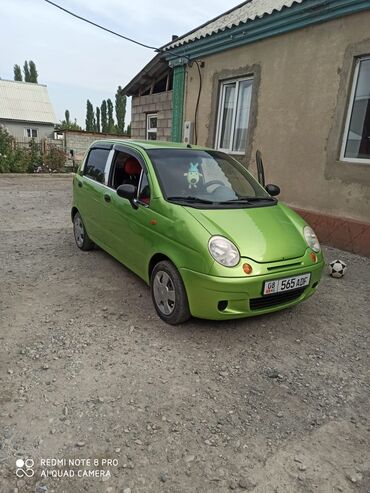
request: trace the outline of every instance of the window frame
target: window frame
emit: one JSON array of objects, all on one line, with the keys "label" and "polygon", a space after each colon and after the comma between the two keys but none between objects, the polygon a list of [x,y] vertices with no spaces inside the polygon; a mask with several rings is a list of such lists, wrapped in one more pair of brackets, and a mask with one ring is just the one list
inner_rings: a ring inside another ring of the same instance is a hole
[{"label": "window frame", "polygon": [[106,184],[104,185],[112,191],[116,192],[117,189],[112,186],[113,174],[115,169],[116,161],[116,153],[121,152],[133,158],[137,159],[142,169],[140,175],[137,188],[136,195],[134,199],[134,203],[142,206],[147,208],[150,206],[150,202],[148,203],[142,202],[139,198],[140,189],[144,172],[147,177],[151,193],[153,189],[147,167],[142,157],[135,149],[121,145],[122,144],[116,144],[112,147],[110,156],[108,157],[107,166],[109,165],[107,172]]},{"label": "window frame", "polygon": [[[88,151],[86,158],[81,169],[81,173],[84,178],[89,180],[102,186],[107,187],[108,180],[113,156],[113,152],[112,146],[98,145],[91,147]],[[104,182],[100,182],[91,176],[86,174],[86,166],[88,163],[91,152],[95,150],[103,150],[108,151],[108,154],[104,169]]]},{"label": "window frame", "polygon": [[345,153],[348,140],[350,124],[353,112],[356,91],[358,86],[360,71],[361,62],[365,60],[370,60],[370,56],[366,55],[356,57],[355,66],[354,73],[353,71],[352,85],[350,93],[350,97],[348,102],[345,123],[343,132],[342,137],[342,142],[340,152],[340,161],[347,163],[351,163],[361,165],[370,165],[370,158],[364,158],[346,157]]},{"label": "window frame", "polygon": [[[236,122],[238,113],[237,111],[239,98],[239,83],[245,81],[251,81],[251,91],[253,91],[253,84],[254,78],[253,74],[248,76],[245,76],[222,80],[220,82],[220,86],[218,102],[218,109],[216,129],[215,148],[222,152],[233,155],[243,155],[247,152],[250,124],[252,102],[252,93],[251,96],[248,119],[247,136],[243,149],[237,151],[232,149],[234,143],[235,135],[234,136]],[[232,118],[231,135],[231,148],[227,149],[220,146],[221,136],[222,119],[224,104],[223,105],[225,86],[235,84],[235,90],[236,96]]]},{"label": "window frame", "polygon": [[[150,133],[154,133],[156,137],[155,141],[156,139],[157,141],[158,127],[158,113],[147,113],[146,116],[146,140],[153,140],[148,138],[149,134]],[[157,118],[157,127],[153,129],[154,128],[149,128],[149,124],[150,118],[154,118],[153,117]]]},{"label": "window frame", "polygon": [[[24,135],[26,138],[30,138],[30,139],[34,138],[38,138],[38,128],[26,127],[24,129]],[[32,136],[33,131],[34,132],[36,132],[36,136]],[[29,132],[32,135],[28,135],[28,130]]]}]

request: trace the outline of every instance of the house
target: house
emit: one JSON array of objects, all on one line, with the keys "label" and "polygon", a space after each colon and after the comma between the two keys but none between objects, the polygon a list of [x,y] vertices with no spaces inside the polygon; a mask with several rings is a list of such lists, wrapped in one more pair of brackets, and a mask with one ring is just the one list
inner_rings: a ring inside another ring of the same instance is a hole
[{"label": "house", "polygon": [[[234,156],[254,172],[256,151],[262,152],[267,180],[282,187],[281,199],[296,209],[317,230],[322,242],[365,255],[370,255],[370,0],[249,0],[165,45],[151,62],[152,66],[166,61],[173,72],[171,140],[204,145],[224,151]],[[133,136],[148,136],[148,116],[153,95],[148,92],[144,106],[138,94],[133,97],[132,117],[136,124]],[[136,88],[144,84],[142,72],[134,78]]]},{"label": "house", "polygon": [[48,138],[52,139],[54,136],[54,126],[57,121],[52,105],[50,101],[46,85],[15,81],[4,80],[0,79],[0,122],[15,139],[22,142],[32,139],[39,141],[44,138]]}]

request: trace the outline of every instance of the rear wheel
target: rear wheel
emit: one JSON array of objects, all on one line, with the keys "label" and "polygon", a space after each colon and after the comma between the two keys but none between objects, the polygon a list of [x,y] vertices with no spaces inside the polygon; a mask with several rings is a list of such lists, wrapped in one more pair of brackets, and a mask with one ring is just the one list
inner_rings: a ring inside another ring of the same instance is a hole
[{"label": "rear wheel", "polygon": [[73,218],[74,237],[76,244],[81,250],[86,251],[90,250],[94,247],[94,243],[90,239],[87,233],[83,221],[78,211]]},{"label": "rear wheel", "polygon": [[155,265],[151,275],[151,292],[154,305],[157,312],[160,318],[169,324],[176,325],[187,321],[191,316],[189,308],[187,296],[183,282],[179,273],[174,265],[169,261],[162,261]]}]

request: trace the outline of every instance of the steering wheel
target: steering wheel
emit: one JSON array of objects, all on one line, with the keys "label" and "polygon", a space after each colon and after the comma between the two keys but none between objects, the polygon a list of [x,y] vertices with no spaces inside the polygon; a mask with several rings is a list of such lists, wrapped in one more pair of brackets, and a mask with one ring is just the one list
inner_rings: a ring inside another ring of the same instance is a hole
[{"label": "steering wheel", "polygon": [[206,182],[202,185],[204,189],[206,189],[211,186],[214,185],[218,185],[225,186],[224,182],[223,182],[220,180],[212,180],[208,182]]}]

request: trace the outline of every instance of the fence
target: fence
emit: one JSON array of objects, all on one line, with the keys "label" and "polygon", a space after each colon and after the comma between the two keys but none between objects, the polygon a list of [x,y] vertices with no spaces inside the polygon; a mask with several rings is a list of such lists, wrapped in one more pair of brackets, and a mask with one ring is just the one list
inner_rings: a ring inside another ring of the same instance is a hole
[{"label": "fence", "polygon": [[[92,142],[97,140],[112,139],[112,138],[127,139],[127,135],[120,135],[108,134],[71,130],[59,130],[54,133],[60,138],[54,139],[45,138],[40,140],[28,139],[14,141],[15,147],[25,150],[31,150],[40,157],[41,162],[45,164],[47,161],[46,169],[61,169],[60,164],[60,160],[64,161],[64,171],[70,171],[76,169],[83,159]],[[58,162],[54,168],[50,162],[54,155]]]}]

